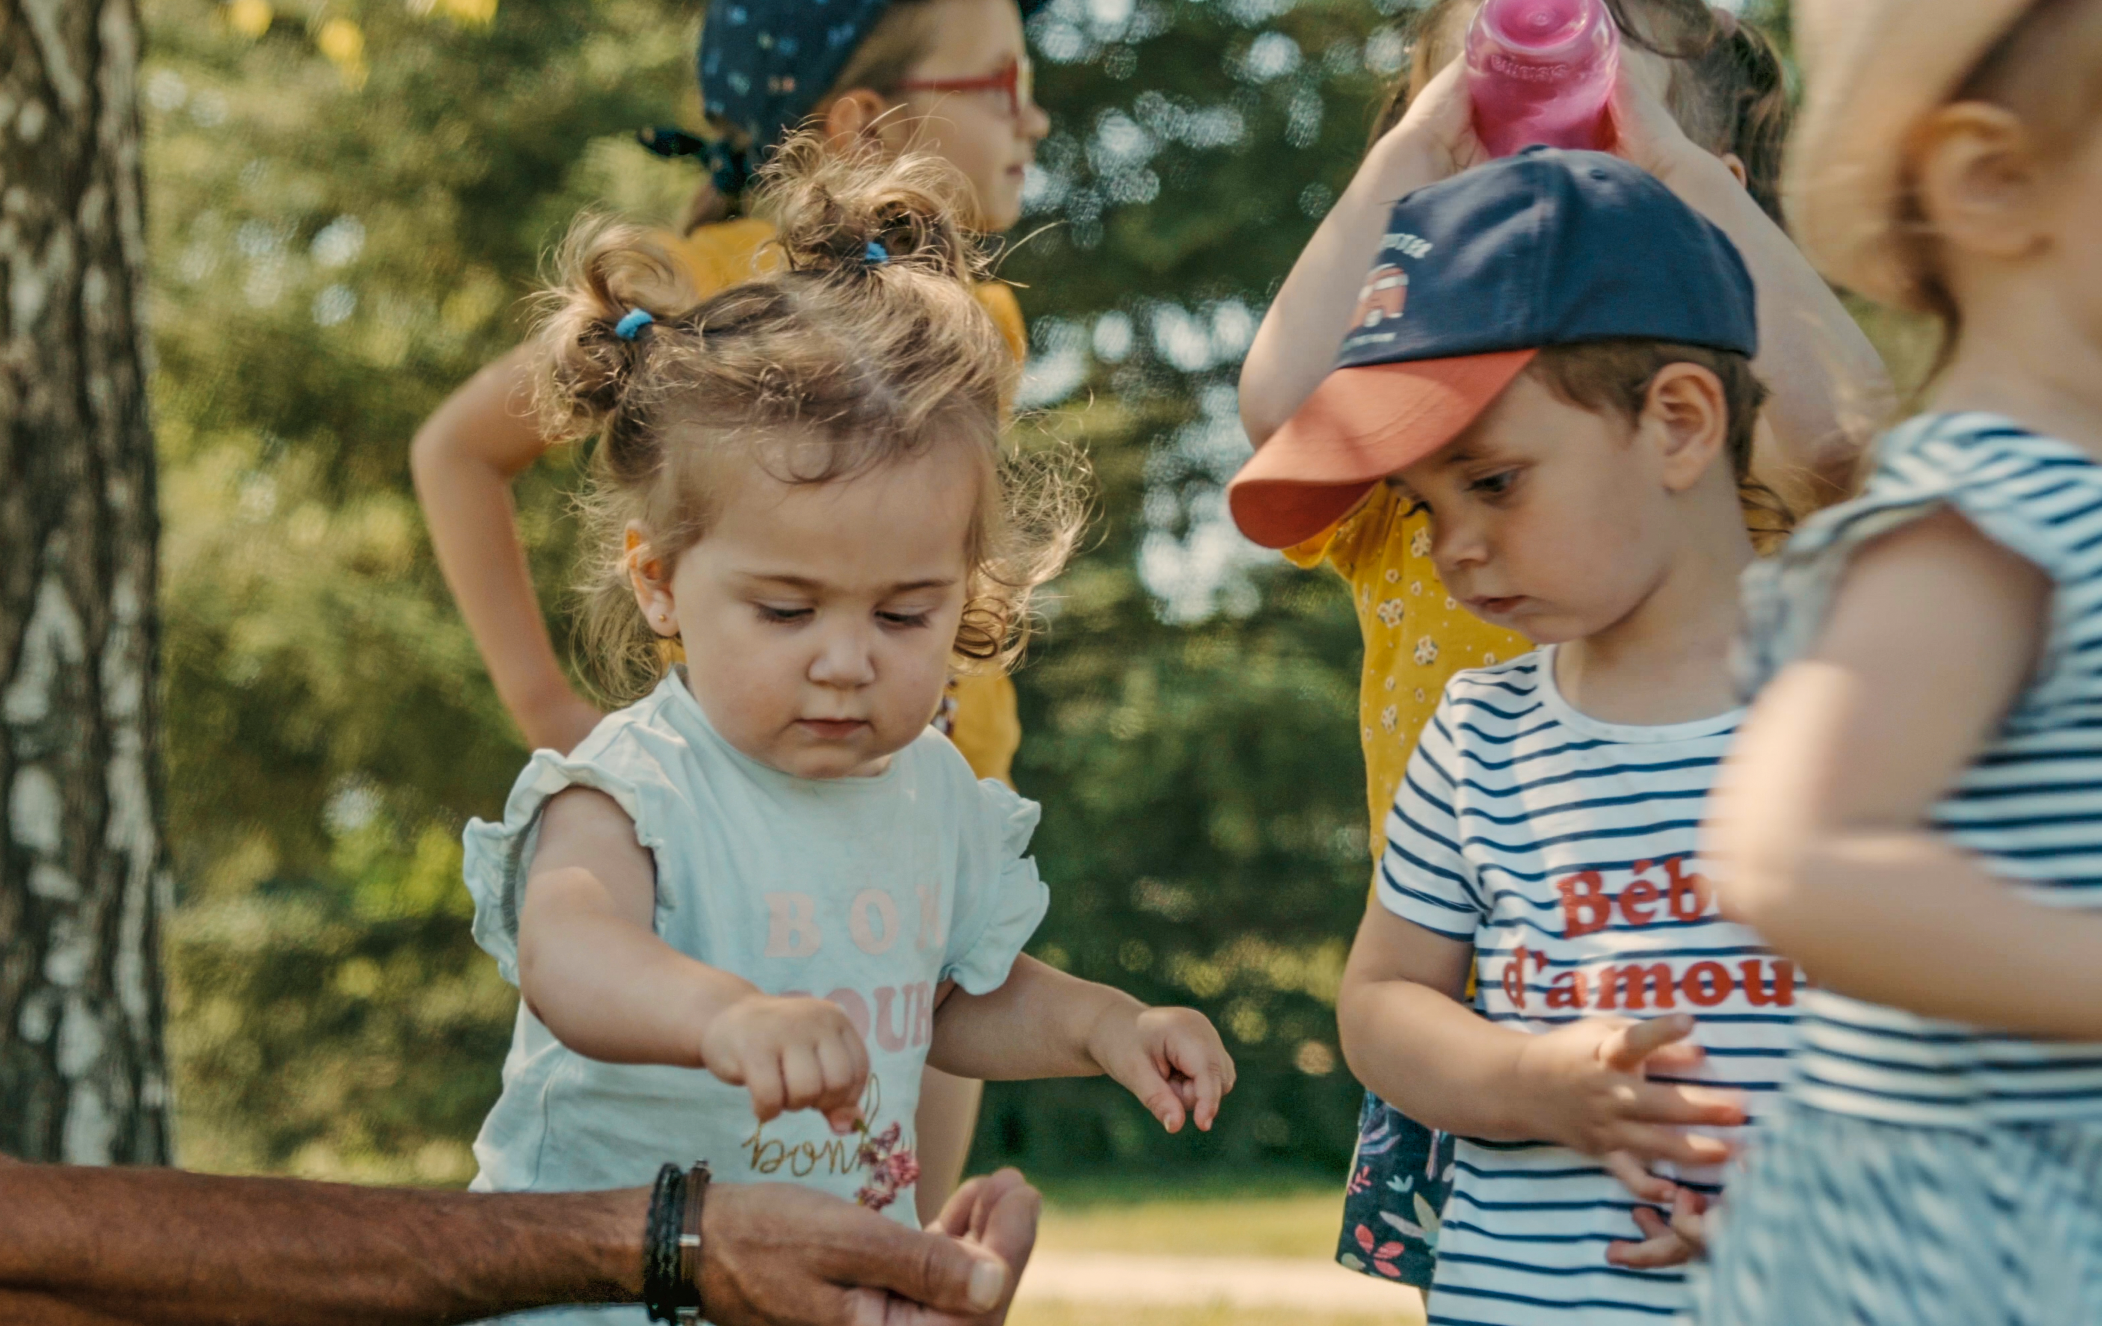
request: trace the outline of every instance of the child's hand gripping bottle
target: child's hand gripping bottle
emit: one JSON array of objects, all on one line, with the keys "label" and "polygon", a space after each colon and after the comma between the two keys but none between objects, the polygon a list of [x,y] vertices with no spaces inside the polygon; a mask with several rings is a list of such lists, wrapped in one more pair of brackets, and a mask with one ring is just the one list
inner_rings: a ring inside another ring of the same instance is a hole
[{"label": "child's hand gripping bottle", "polygon": [[1604,149],[1611,142],[1605,114],[1618,68],[1620,33],[1602,0],[1485,0],[1469,30],[1464,55],[1477,135],[1491,155],[1502,158],[1534,143],[1563,148]]}]

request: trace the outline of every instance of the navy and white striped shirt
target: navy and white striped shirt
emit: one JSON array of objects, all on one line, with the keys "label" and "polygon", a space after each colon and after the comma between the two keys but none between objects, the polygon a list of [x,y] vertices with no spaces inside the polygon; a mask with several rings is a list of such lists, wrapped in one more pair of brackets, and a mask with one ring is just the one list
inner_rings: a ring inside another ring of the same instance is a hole
[{"label": "navy and white striped shirt", "polygon": [[[1879,443],[1878,467],[1861,498],[1818,514],[1796,534],[1780,557],[1748,573],[1741,682],[1752,691],[1815,644],[1845,566],[1864,543],[1945,506],[2046,573],[2054,585],[2046,641],[2035,675],[2001,726],[1929,817],[1933,826],[2038,903],[2071,908],[2102,908],[2102,470],[2079,448],[2034,434],[1996,415],[1927,415],[1895,429]],[[1797,1095],[1817,1107],[1890,1122],[1958,1127],[2102,1118],[2102,1044],[2049,1043],[1993,1033],[1819,991],[1804,997]]]},{"label": "navy and white striped shirt", "polygon": [[[1694,854],[1703,806],[1742,712],[1667,727],[1600,723],[1570,708],[1552,680],[1554,649],[1453,677],[1415,755],[1390,817],[1378,896],[1390,912],[1475,948],[1478,1010],[1493,1021],[1537,1033],[1583,1017],[1691,1012],[1708,1059],[1691,1080],[1742,1090],[1755,1118],[1783,1084],[1800,979],[1792,963],[1769,954],[1749,930],[1722,919]],[[1631,1215],[1638,1202],[1593,1159],[1557,1145],[1475,1143],[1458,1141],[1453,1191],[1438,1238],[1430,1321],[1454,1324],[1612,1326],[1668,1321],[1687,1306],[1683,1269],[1633,1270],[1607,1264],[1607,1244],[1643,1237]],[[1691,1188],[1718,1192],[1720,1175],[1707,1171],[1672,1175]]]}]

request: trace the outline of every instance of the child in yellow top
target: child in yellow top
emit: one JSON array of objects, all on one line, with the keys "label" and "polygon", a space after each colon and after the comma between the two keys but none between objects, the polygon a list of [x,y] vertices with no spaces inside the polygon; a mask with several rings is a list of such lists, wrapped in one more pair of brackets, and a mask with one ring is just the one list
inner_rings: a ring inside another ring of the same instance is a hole
[{"label": "child in yellow top", "polygon": [[[1696,0],[1628,0],[1619,6],[1628,88],[1620,148],[1725,231],[1744,255],[1758,287],[1758,321],[1768,332],[1757,372],[1774,390],[1758,432],[1756,474],[1799,507],[1821,505],[1848,487],[1862,440],[1889,409],[1888,378],[1872,347],[1777,224],[1780,157],[1791,117],[1781,64],[1755,27]],[[1366,291],[1361,289],[1396,198],[1484,159],[1470,132],[1441,140],[1422,123],[1438,114],[1431,92],[1444,88],[1447,117],[1465,121],[1464,90],[1451,69],[1479,0],[1435,0],[1419,16],[1410,68],[1389,99],[1365,163],[1284,282],[1247,356],[1241,381],[1242,421],[1260,447],[1321,383]],[[1360,725],[1366,768],[1371,852],[1375,863],[1385,843],[1384,823],[1419,737],[1452,675],[1530,652],[1531,641],[1472,616],[1450,596],[1431,565],[1431,521],[1392,484],[1382,484],[1324,534],[1284,551],[1302,567],[1327,562],[1349,581],[1364,640]],[[1452,1146],[1368,1093],[1348,1189],[1341,1261],[1404,1284],[1428,1286]]]},{"label": "child in yellow top", "polygon": [[[983,234],[1007,230],[1019,219],[1024,172],[1050,125],[1032,95],[1029,60],[1017,0],[859,0],[819,7],[790,0],[740,0],[711,7],[698,56],[710,129],[707,139],[652,133],[645,141],[668,138],[706,158],[711,174],[690,205],[680,234],[664,236],[702,296],[765,272],[780,261],[769,220],[736,214],[743,185],[761,159],[791,129],[809,120],[837,145],[874,143],[886,152],[927,151],[956,168],[970,186],[964,225]],[[601,712],[571,687],[558,662],[530,578],[509,485],[554,445],[534,422],[530,398],[530,354],[522,347],[491,363],[447,400],[416,435],[411,467],[437,556],[503,703],[534,747],[569,751],[599,723]],[[918,1123],[921,1218],[932,1220],[960,1178],[975,1122],[980,1086],[929,1072]],[[962,678],[949,697],[950,733],[978,775],[1006,780],[1020,735],[1011,682],[994,675]],[[1021,316],[1009,287],[988,282],[977,292],[1019,358],[1027,346]]]}]

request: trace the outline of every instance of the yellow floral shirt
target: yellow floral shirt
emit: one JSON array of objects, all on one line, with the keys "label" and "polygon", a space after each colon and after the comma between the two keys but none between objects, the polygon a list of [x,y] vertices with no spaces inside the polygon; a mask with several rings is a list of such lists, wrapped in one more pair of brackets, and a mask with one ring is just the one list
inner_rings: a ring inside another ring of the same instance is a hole
[{"label": "yellow floral shirt", "polygon": [[[943,709],[944,729],[979,777],[1012,783],[1011,768],[1021,737],[1014,684],[1006,674],[959,676],[951,682]],[[777,229],[761,218],[741,217],[700,227],[683,236],[667,231],[657,237],[685,266],[703,298],[728,286],[780,269],[782,252],[771,244]],[[1018,360],[1027,356],[1026,324],[1010,285],[987,281],[975,289],[980,303],[990,314]]]},{"label": "yellow floral shirt", "polygon": [[1446,682],[1455,672],[1513,658],[1534,648],[1525,637],[1482,623],[1450,597],[1432,566],[1429,517],[1391,484],[1381,484],[1333,529],[1284,553],[1297,565],[1310,568],[1326,561],[1349,582],[1364,642],[1359,722],[1366,769],[1371,853],[1376,863],[1384,852],[1385,821],[1421,733],[1435,710]]}]

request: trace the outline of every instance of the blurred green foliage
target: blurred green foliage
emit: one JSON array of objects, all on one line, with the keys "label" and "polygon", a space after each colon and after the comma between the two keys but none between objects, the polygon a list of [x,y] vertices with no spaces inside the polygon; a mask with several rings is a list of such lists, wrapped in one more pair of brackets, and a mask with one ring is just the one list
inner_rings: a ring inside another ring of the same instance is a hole
[{"label": "blurred green foliage", "polygon": [[[172,830],[183,886],[171,937],[184,1161],[197,1166],[456,1183],[473,1171],[467,1145],[495,1092],[516,998],[470,941],[457,842],[466,816],[494,814],[524,755],[436,573],[407,479],[407,439],[444,394],[514,342],[539,258],[585,206],[668,219],[694,178],[632,145],[636,126],[696,119],[689,60],[699,5],[666,0],[146,1],[152,292],[167,531],[164,592]],[[1403,53],[1394,22],[1366,4],[1319,0],[1054,0],[1031,27],[1055,130],[1007,267],[1035,327],[1029,394],[1048,429],[1089,449],[1101,483],[1095,542],[1060,584],[1051,627],[1020,676],[1026,735],[1016,777],[1047,809],[1036,847],[1055,902],[1033,950],[1062,967],[1215,1016],[1241,1063],[1240,1086],[1213,1135],[1172,1139],[1106,1081],[1000,1085],[990,1094],[976,1159],[1067,1172],[1218,1162],[1340,1166],[1351,1144],[1357,1091],[1335,1053],[1332,1000],[1369,869],[1354,735],[1356,627],[1337,587],[1260,558],[1220,525],[1219,486],[1247,449],[1233,416],[1232,378],[1264,303],[1355,161],[1373,93]],[[574,459],[557,455],[520,483],[518,503],[546,603],[559,618],[573,554]]]}]

